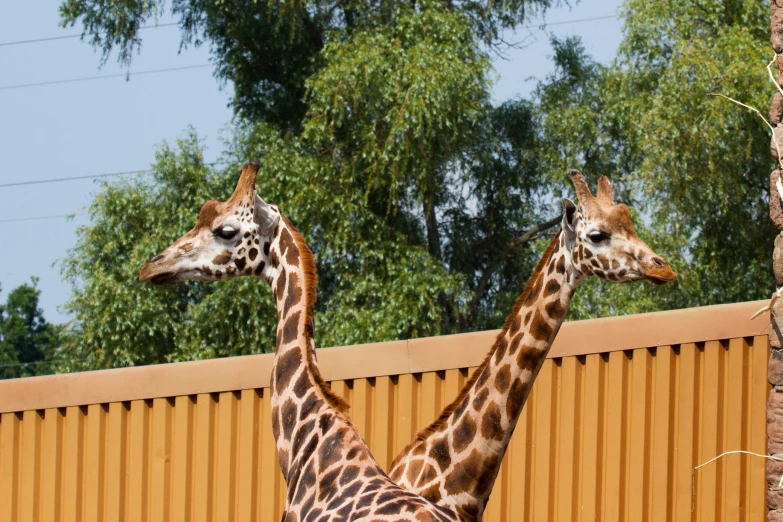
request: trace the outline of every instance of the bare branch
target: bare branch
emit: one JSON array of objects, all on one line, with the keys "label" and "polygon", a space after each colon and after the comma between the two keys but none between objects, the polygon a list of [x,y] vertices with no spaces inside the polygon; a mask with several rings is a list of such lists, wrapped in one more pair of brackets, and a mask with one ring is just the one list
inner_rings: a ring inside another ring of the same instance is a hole
[{"label": "bare branch", "polygon": [[772,64],[776,61],[779,55],[778,56],[777,52],[771,61],[766,67],[769,74],[771,80],[781,94],[782,96],[783,94],[783,87],[780,86],[778,82],[774,77],[772,72],[771,69]]},{"label": "bare branch", "polygon": [[482,275],[465,313],[462,315],[464,320],[473,315],[481,299],[485,293],[492,275],[498,269],[500,262],[508,256],[510,252],[523,245],[537,238],[539,233],[544,231],[560,223],[562,219],[562,214],[550,220],[536,225],[511,240],[506,246],[501,254],[491,262]]},{"label": "bare branch", "polygon": [[708,93],[709,96],[716,96],[724,98],[736,104],[746,108],[758,114],[759,116],[769,128],[772,134],[772,141],[776,148],[777,152],[777,157],[779,166],[783,169],[783,156],[781,156],[781,151],[779,146],[775,135],[774,128],[766,118],[762,114],[759,110],[720,93]]}]

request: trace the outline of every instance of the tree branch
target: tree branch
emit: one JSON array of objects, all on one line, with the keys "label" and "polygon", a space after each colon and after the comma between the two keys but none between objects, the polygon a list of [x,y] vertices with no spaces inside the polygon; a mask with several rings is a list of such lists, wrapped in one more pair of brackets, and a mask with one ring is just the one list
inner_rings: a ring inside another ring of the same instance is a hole
[{"label": "tree branch", "polygon": [[562,219],[562,214],[550,220],[532,227],[520,235],[511,240],[506,246],[501,254],[492,261],[482,275],[466,311],[463,315],[463,322],[467,322],[467,319],[472,316],[475,312],[481,299],[485,293],[491,278],[502,262],[512,251],[534,239],[537,234],[550,228],[560,223]]}]

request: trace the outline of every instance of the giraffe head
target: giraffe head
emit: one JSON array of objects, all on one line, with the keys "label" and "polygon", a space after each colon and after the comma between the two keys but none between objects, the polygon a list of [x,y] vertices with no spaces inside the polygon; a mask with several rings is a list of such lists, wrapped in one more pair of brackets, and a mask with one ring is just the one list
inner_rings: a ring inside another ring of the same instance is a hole
[{"label": "giraffe head", "polygon": [[627,205],[613,203],[611,183],[604,175],[598,181],[598,192],[593,196],[582,174],[576,170],[571,170],[570,177],[578,197],[578,206],[568,199],[563,199],[563,229],[566,246],[571,255],[572,267],[583,276],[595,276],[609,281],[622,283],[647,279],[658,285],[675,280],[677,276],[666,261],[659,256],[637,236]]},{"label": "giraffe head", "polygon": [[240,178],[232,195],[226,202],[208,201],[202,206],[196,226],[143,266],[139,278],[142,282],[150,281],[155,284],[164,284],[187,280],[216,280],[248,275],[263,276],[266,267],[272,241],[281,215],[277,208],[264,202],[255,192],[255,181],[259,166],[258,162],[244,165]]}]

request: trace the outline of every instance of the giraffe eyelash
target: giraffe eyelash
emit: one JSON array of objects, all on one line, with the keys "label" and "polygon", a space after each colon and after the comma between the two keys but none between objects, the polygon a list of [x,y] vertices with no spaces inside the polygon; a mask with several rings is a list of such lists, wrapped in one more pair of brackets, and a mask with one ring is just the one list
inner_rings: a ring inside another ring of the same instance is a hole
[{"label": "giraffe eyelash", "polygon": [[213,232],[213,234],[227,240],[234,238],[237,234],[238,230],[230,226],[225,226],[217,228]]},{"label": "giraffe eyelash", "polygon": [[609,239],[611,239],[609,235],[603,232],[597,231],[599,232],[590,232],[592,233],[588,234],[588,238],[593,242],[596,243],[600,243]]}]

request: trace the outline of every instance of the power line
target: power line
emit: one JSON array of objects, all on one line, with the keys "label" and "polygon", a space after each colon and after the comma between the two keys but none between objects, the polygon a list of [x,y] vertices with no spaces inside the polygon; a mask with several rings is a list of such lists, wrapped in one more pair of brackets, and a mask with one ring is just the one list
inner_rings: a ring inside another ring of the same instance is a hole
[{"label": "power line", "polygon": [[[35,43],[80,38],[82,34],[74,34],[68,35],[50,37],[46,37],[34,39],[5,42],[0,42],[0,47],[11,46]],[[176,23],[166,23],[164,24],[151,25],[139,27],[139,30],[154,29],[179,25]]]},{"label": "power line", "polygon": [[131,72],[115,74],[103,75],[88,77],[58,80],[34,83],[0,86],[0,90],[8,90],[59,84],[80,82],[115,78],[122,77],[127,77],[161,73],[186,70],[203,68],[212,66],[212,64],[197,65],[178,67]]},{"label": "power line", "polygon": [[33,221],[44,220],[82,216],[87,214],[84,212],[75,212],[75,213],[59,215],[38,216],[22,218],[18,218],[0,219],[0,223],[7,223],[18,222]]},{"label": "power line", "polygon": [[[0,90],[10,90],[51,85],[109,79],[123,77],[130,79],[131,75],[130,71],[123,73],[68,79],[57,80],[24,84],[20,84],[0,86]],[[521,29],[534,29],[552,26],[612,19],[616,19],[617,15],[606,15],[608,16],[595,17],[548,23],[544,23],[522,26]],[[203,68],[212,66],[212,64],[197,65],[149,70],[133,72],[134,76],[162,73]],[[0,43],[0,46],[15,45],[17,44],[48,41],[77,37],[80,35],[68,35],[68,36],[44,38],[32,40]],[[157,27],[165,27],[178,25],[173,23],[142,27],[142,29]]]},{"label": "power line", "polygon": [[618,15],[609,15],[605,16],[595,17],[555,22],[550,23],[544,22],[539,24],[535,24],[526,26],[522,26],[521,29],[536,29],[541,27],[545,27],[559,25],[564,25],[569,24],[603,20],[612,19],[616,19]]},{"label": "power line", "polygon": [[[0,188],[12,187],[30,185],[63,182],[68,181],[103,178],[136,174],[143,175],[152,173],[153,171],[149,169],[141,169],[139,170],[131,170],[91,175],[68,177],[26,181],[0,184]],[[217,160],[212,162],[203,163],[204,166],[214,166],[218,164]]]},{"label": "power line", "polygon": [[135,170],[133,171],[127,171],[92,175],[58,178],[8,183],[4,184],[0,184],[0,188],[12,187],[30,185],[52,183],[68,181],[103,178],[135,174],[143,175],[150,173],[150,170]]},{"label": "power line", "polygon": [[[81,34],[68,35],[49,37],[38,38],[34,39],[4,42],[0,42],[0,47],[20,45],[35,43],[81,38]],[[538,28],[544,26],[552,26],[603,20],[617,18],[617,15],[607,15],[609,16],[596,17],[556,22],[531,25],[520,27],[523,29],[529,29]],[[155,29],[160,28],[177,26],[179,23],[174,22],[140,27],[139,30]]]}]

